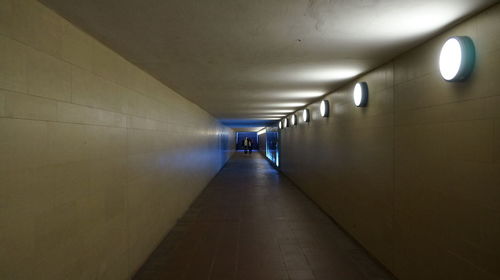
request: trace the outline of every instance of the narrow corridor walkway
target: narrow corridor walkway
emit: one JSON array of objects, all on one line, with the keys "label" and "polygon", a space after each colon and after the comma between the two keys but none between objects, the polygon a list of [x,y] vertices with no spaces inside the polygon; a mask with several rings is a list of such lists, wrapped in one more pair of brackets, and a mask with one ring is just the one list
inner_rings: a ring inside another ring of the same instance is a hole
[{"label": "narrow corridor walkway", "polygon": [[227,280],[231,279],[260,280],[277,279],[306,280],[311,279],[354,280],[367,279],[378,280],[393,279],[341,230],[311,201],[294,185],[285,177],[281,175],[258,153],[247,155],[238,152],[210,183],[138,272],[135,279],[146,280],[158,279],[187,280]]}]

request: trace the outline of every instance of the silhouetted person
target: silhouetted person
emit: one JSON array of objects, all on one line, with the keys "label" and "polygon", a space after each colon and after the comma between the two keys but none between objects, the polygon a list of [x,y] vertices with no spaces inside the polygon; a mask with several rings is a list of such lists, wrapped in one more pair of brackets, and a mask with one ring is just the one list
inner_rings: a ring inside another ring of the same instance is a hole
[{"label": "silhouetted person", "polygon": [[252,151],[252,144],[251,140],[247,137],[246,136],[244,140],[243,141],[243,146],[245,155],[247,152],[251,153]]}]

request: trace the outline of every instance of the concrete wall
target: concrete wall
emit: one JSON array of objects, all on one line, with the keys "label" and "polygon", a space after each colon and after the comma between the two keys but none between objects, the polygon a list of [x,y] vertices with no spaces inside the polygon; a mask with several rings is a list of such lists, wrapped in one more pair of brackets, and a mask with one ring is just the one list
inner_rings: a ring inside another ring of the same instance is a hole
[{"label": "concrete wall", "polygon": [[267,134],[265,133],[258,135],[259,146],[258,149],[260,153],[264,156],[266,156],[266,148]]},{"label": "concrete wall", "polygon": [[222,126],[210,115],[154,79],[34,0],[0,0],[0,279],[126,279],[131,277],[191,202],[225,162],[234,146],[232,131]]},{"label": "concrete wall", "polygon": [[[311,122],[282,130],[281,169],[325,210],[401,280],[464,279],[500,279],[500,6],[497,5],[361,77],[357,81],[368,81],[370,92],[368,108],[358,108],[353,105],[352,98],[353,82],[327,96],[331,106],[331,118],[324,119],[319,116],[319,104],[312,104],[309,108],[313,114]],[[464,83],[448,83],[442,80],[437,66],[440,49],[446,38],[454,35],[467,35],[473,39],[477,49],[477,63],[472,77]]]}]

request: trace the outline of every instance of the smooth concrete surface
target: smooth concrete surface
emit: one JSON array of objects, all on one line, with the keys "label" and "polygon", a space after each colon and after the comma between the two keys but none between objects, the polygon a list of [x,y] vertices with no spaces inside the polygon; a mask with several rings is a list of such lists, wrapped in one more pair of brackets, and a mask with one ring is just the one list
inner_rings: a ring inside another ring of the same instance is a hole
[{"label": "smooth concrete surface", "polygon": [[266,144],[267,140],[266,133],[264,133],[259,135],[258,136],[259,147],[258,151],[264,156],[266,156]]},{"label": "smooth concrete surface", "polygon": [[183,217],[158,247],[133,279],[138,280],[168,279],[183,280],[323,280],[390,280],[395,279],[369,257],[366,252],[349,237],[289,180],[274,169],[260,153],[245,154],[238,152],[229,160],[227,164],[195,201]]},{"label": "smooth concrete surface", "polygon": [[212,116],[159,82],[34,0],[0,0],[0,279],[129,279],[143,263],[185,210],[229,157],[233,132],[220,124]]},{"label": "smooth concrete surface", "polygon": [[229,125],[251,121],[256,126],[264,126],[283,109],[297,109],[351,80],[356,76],[376,67],[439,33],[454,24],[494,4],[497,0],[310,0],[212,0],[208,1],[192,0],[40,0],[72,22],[94,36],[131,61]]},{"label": "smooth concrete surface", "polygon": [[[467,280],[500,279],[500,80],[497,75],[500,62],[500,4],[478,15],[361,77],[355,81],[367,81],[369,88],[369,100],[366,109],[353,106],[352,95],[355,80],[326,97],[330,102],[331,117],[320,118],[318,102],[308,107],[312,113],[311,123],[303,123],[299,117],[299,125],[282,130],[280,168],[288,176],[401,280],[463,279]],[[448,36],[469,35],[474,41],[477,51],[476,67],[470,79],[461,83],[448,83],[441,78],[438,68],[440,48]]]}]

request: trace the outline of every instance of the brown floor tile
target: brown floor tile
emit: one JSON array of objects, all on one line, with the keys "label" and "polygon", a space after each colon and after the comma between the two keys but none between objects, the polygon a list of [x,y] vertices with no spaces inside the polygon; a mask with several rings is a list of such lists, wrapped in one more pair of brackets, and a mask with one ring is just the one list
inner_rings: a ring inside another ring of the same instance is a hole
[{"label": "brown floor tile", "polygon": [[316,279],[312,271],[310,270],[288,270],[288,272],[290,280],[314,280]]},{"label": "brown floor tile", "polygon": [[250,155],[236,154],[226,165],[194,202],[136,275],[134,279],[147,280],[170,280],[293,280],[364,280],[373,279],[374,275],[381,279],[395,279],[375,262],[291,182],[281,175],[258,153]]}]

